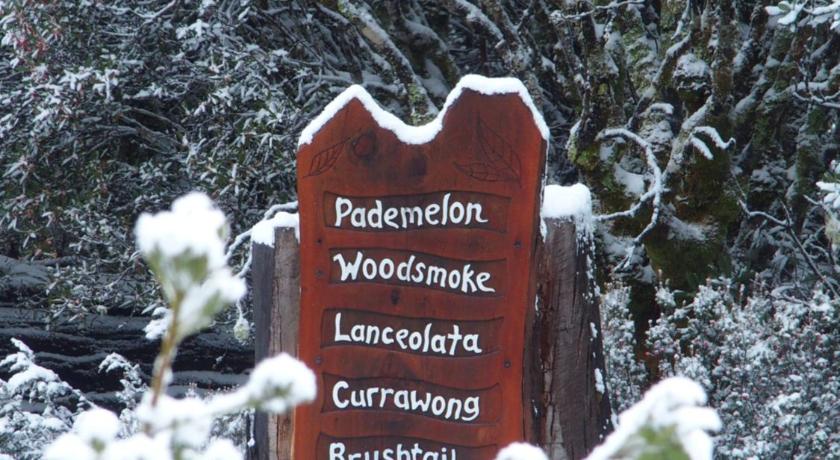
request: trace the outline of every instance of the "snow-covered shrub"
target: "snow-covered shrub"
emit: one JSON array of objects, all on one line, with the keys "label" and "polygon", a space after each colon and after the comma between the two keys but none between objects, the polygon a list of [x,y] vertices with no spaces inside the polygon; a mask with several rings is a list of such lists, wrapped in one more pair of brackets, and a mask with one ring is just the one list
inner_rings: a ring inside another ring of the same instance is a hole
[{"label": "snow-covered shrub", "polygon": [[674,460],[682,459],[701,460],[711,460],[713,452],[713,441],[707,432],[719,430],[721,422],[714,410],[703,406],[706,402],[706,395],[700,385],[687,378],[674,377],[659,382],[646,392],[643,399],[619,415],[619,423],[613,433],[586,458],[588,460],[631,459],[651,459]]},{"label": "snow-covered shrub", "polygon": [[0,0],[0,152],[1,195],[0,206],[0,253],[19,258],[54,259],[55,282],[46,293],[49,303],[59,314],[69,311],[140,310],[154,300],[145,270],[137,270],[130,229],[134,218],[144,209],[158,209],[190,189],[208,190],[234,217],[234,232],[250,225],[271,201],[283,201],[293,195],[295,138],[311,113],[320,109],[335,87],[342,88],[355,82],[345,72],[337,80],[301,82],[303,76],[326,73],[338,77],[323,64],[323,55],[341,55],[336,51],[319,53],[315,47],[297,45],[308,29],[305,6],[280,5],[265,10],[252,1],[82,1]]},{"label": "snow-covered shrub", "polygon": [[693,299],[680,305],[664,306],[661,318],[650,328],[648,346],[658,362],[661,375],[684,375],[697,381],[708,391],[711,405],[717,409],[723,421],[723,428],[718,438],[719,453],[726,458],[837,458],[840,454],[840,364],[837,353],[840,346],[840,300],[817,289],[809,298],[793,297],[784,288],[767,292],[759,288],[747,297],[727,279],[719,279],[701,287]]},{"label": "snow-covered shrub", "polygon": [[41,459],[42,448],[70,428],[76,415],[82,410],[92,406],[82,394],[63,381],[52,371],[36,364],[33,351],[22,342],[12,338],[13,345],[19,350],[0,361],[0,369],[8,370],[11,375],[7,381],[0,379],[0,459],[5,459],[4,455],[20,460]]},{"label": "snow-covered shrub", "polygon": [[830,28],[835,31],[840,32],[840,0],[818,0],[811,3],[812,8],[806,8],[807,3],[803,1],[793,1],[795,2],[781,1],[777,5],[765,7],[769,16],[777,18],[778,24],[785,26],[793,26],[800,22],[812,25],[819,25],[825,23],[831,23]]},{"label": "snow-covered shrub", "polygon": [[[245,292],[244,282],[230,272],[225,255],[226,222],[223,214],[205,194],[191,193],[175,201],[170,211],[141,215],[136,226],[138,248],[159,281],[169,308],[158,313],[159,318],[151,322],[146,331],[150,337],[163,336],[161,350],[155,362],[151,385],[135,409],[127,408],[119,418],[110,411],[98,408],[80,414],[74,421],[72,431],[61,436],[45,450],[44,457],[49,460],[80,460],[147,459],[151,460],[234,459],[242,457],[242,452],[227,438],[214,436],[213,419],[254,409],[277,413],[283,412],[315,398],[315,376],[303,363],[285,354],[266,359],[258,364],[247,383],[233,392],[217,394],[203,400],[192,395],[178,400],[166,394],[178,345],[186,337],[209,325],[220,310],[239,299]],[[125,372],[123,397],[130,400],[141,387],[136,368],[113,354],[101,365],[108,370],[121,369]]]},{"label": "snow-covered shrub", "polygon": [[122,356],[116,353],[111,353],[100,363],[99,372],[121,372],[122,374],[120,381],[122,388],[116,395],[118,401],[123,408],[119,415],[122,426],[121,434],[127,436],[135,433],[140,430],[140,425],[137,419],[135,411],[138,403],[143,394],[148,390],[148,385],[145,384],[142,378],[139,365],[130,362]]},{"label": "snow-covered shrub", "polygon": [[603,347],[606,365],[607,385],[610,392],[610,400],[615,411],[623,411],[639,400],[647,380],[646,370],[636,357],[637,347],[634,323],[629,311],[630,295],[630,288],[625,285],[616,283],[607,287],[601,298]]},{"label": "snow-covered shrub", "polygon": [[826,212],[826,221],[825,232],[831,243],[835,252],[840,246],[840,162],[834,161],[831,165],[827,180],[817,182],[817,186],[823,193],[823,197],[822,201]]},{"label": "snow-covered shrub", "polygon": [[[669,460],[713,460],[713,442],[708,432],[719,430],[721,422],[714,410],[703,406],[706,402],[706,394],[696,382],[686,378],[674,377],[660,382],[647,391],[642,399],[620,414],[616,428],[601,445],[596,447],[586,460],[642,460],[646,459]],[[522,443],[514,443],[501,450],[495,460],[547,460],[547,456],[537,447]]]}]

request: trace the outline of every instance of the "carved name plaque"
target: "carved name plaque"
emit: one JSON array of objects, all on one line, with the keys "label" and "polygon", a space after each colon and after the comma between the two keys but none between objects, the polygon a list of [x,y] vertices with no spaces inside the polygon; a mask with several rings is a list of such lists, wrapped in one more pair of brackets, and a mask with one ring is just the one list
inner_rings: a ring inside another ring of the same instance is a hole
[{"label": "carved name plaque", "polygon": [[526,322],[533,314],[535,258],[540,191],[546,145],[545,130],[519,80],[468,77],[451,94],[443,113],[429,125],[411,128],[380,109],[364,90],[354,86],[332,102],[304,133],[297,160],[300,219],[301,296],[299,356],[318,375],[318,401],[296,409],[292,453],[297,460],[488,460],[504,445],[524,438],[523,368]]}]

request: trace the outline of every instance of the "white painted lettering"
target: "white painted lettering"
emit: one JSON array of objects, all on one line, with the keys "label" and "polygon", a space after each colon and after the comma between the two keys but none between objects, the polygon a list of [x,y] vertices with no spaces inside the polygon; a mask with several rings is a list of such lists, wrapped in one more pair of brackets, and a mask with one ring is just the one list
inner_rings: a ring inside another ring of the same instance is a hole
[{"label": "white painted lettering", "polygon": [[436,330],[434,322],[425,322],[422,326],[398,328],[349,321],[344,313],[338,312],[334,317],[335,329],[334,341],[392,348],[399,350],[453,356],[467,354],[477,355],[483,353],[480,343],[480,334],[476,333],[462,334],[460,326],[456,323],[451,323],[442,330]]},{"label": "white painted lettering", "polygon": [[487,287],[484,283],[490,279],[490,274],[486,272],[481,272],[476,277],[476,283],[479,289],[484,292],[495,292],[494,288]]},{"label": "white painted lettering", "polygon": [[343,389],[349,388],[349,384],[345,381],[338,381],[333,387],[332,393],[332,397],[334,405],[339,409],[343,409],[349,406],[349,401],[340,399],[339,392]]},{"label": "white painted lettering", "polygon": [[394,272],[394,262],[388,258],[384,258],[379,265],[379,276],[384,279],[388,280],[393,276]]},{"label": "white painted lettering", "polygon": [[[462,421],[472,421],[480,416],[480,396],[457,397],[435,394],[430,391],[424,391],[392,388],[375,385],[352,384],[340,379],[333,387],[332,394],[334,406],[339,410],[368,409],[390,409],[395,408],[401,411],[421,414],[447,420]],[[345,395],[349,392],[349,398]]]},{"label": "white painted lettering", "polygon": [[366,228],[365,209],[363,208],[354,208],[351,213],[350,220],[352,225],[357,228]]},{"label": "white painted lettering", "polygon": [[[395,208],[386,208],[384,216],[385,225],[395,229],[399,229],[400,228],[398,224],[394,222],[394,218],[396,218],[398,214],[398,210]],[[480,210],[480,204],[479,207]]]},{"label": "white painted lettering", "polygon": [[333,255],[333,260],[339,262],[341,269],[341,281],[345,281],[350,277],[353,281],[357,278],[358,270],[362,260],[363,255],[361,251],[357,251],[356,260],[352,263],[346,263],[342,255],[337,253],[334,257]]},{"label": "white painted lettering", "polygon": [[346,450],[345,445],[339,442],[330,444],[329,455],[330,460],[345,460],[344,454]]},{"label": "white painted lettering", "polygon": [[336,216],[336,220],[335,227],[341,227],[341,223],[343,218],[349,215],[353,207],[352,203],[349,199],[338,197],[335,203]]},{"label": "white painted lettering", "polygon": [[335,317],[335,336],[334,338],[335,342],[350,342],[351,340],[350,336],[346,334],[341,334],[341,322],[342,314],[338,312]]},{"label": "white painted lettering", "polygon": [[431,218],[436,215],[440,212],[440,206],[436,204],[432,204],[427,206],[425,210],[425,216],[426,222],[432,225],[439,225],[439,220]]},{"label": "white painted lettering", "polygon": [[473,215],[475,215],[475,221],[481,223],[487,223],[489,220],[482,218],[481,214],[482,210],[482,205],[479,203],[467,203],[467,220],[465,223],[466,225],[470,224],[473,218]]}]

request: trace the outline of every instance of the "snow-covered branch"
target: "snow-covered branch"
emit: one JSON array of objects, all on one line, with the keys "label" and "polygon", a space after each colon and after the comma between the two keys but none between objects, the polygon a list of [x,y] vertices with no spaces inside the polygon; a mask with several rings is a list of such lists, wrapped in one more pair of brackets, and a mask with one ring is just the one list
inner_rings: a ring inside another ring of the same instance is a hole
[{"label": "snow-covered branch", "polygon": [[[825,287],[832,292],[835,297],[840,297],[840,293],[835,286],[832,280],[828,279],[819,268],[814,258],[807,250],[796,230],[790,211],[786,205],[782,204],[782,208],[785,214],[785,219],[780,219],[766,212],[750,210],[746,202],[740,198],[739,203],[742,209],[750,219],[757,217],[765,220],[781,228],[787,233],[794,244],[796,249],[805,261],[810,270],[816,278],[820,280]],[[830,190],[829,184],[818,182],[817,185],[824,190]],[[835,192],[829,191],[828,196]]]},{"label": "snow-covered branch", "polygon": [[621,217],[634,217],[642,207],[649,201],[652,206],[652,213],[650,221],[646,226],[634,239],[634,244],[638,245],[644,236],[656,226],[661,210],[662,196],[665,190],[663,173],[658,164],[650,143],[637,134],[623,128],[613,128],[602,131],[595,140],[602,141],[612,138],[623,138],[631,141],[643,150],[644,158],[650,174],[650,183],[646,191],[639,196],[636,202],[628,209],[608,214],[596,216],[595,219],[601,221],[609,220]]},{"label": "snow-covered branch", "polygon": [[698,126],[700,127],[695,127],[689,136],[689,141],[707,160],[712,160],[714,156],[711,150],[708,146],[705,141],[698,137],[697,134],[705,134],[719,150],[725,150],[735,143],[735,139],[731,138],[727,141],[724,142],[717,130],[715,128],[708,126]]},{"label": "snow-covered branch", "polygon": [[590,16],[599,13],[618,9],[623,7],[632,6],[640,6],[645,4],[644,0],[614,0],[605,5],[590,5],[588,10],[579,13],[571,14],[564,14],[562,11],[558,10],[551,13],[551,19],[558,22],[579,20]]},{"label": "snow-covered branch", "polygon": [[414,121],[419,122],[432,118],[438,111],[435,105],[431,100],[422,81],[413,68],[410,61],[392,40],[388,33],[384,31],[377,20],[364,8],[356,5],[352,0],[338,0],[339,8],[352,22],[358,26],[362,34],[376,49],[380,51],[392,67],[405,88]]}]

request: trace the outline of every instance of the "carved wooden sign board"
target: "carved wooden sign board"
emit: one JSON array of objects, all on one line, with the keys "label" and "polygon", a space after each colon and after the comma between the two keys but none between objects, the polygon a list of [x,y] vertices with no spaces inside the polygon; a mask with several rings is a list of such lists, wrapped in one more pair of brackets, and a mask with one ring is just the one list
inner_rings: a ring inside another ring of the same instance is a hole
[{"label": "carved wooden sign board", "polygon": [[297,162],[300,219],[301,295],[299,357],[318,375],[317,402],[296,409],[292,453],[297,460],[488,460],[502,447],[524,437],[523,368],[526,322],[533,313],[535,257],[539,203],[547,133],[519,80],[486,78],[463,79],[436,120],[423,127],[409,127],[382,109],[360,87],[353,87],[332,102],[303,134]]}]

